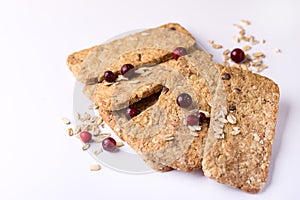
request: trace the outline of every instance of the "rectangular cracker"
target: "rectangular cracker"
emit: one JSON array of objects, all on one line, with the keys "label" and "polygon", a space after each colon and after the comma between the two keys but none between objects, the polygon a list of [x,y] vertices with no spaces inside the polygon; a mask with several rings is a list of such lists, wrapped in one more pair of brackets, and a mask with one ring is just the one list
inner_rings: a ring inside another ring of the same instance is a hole
[{"label": "rectangular cracker", "polygon": [[267,181],[273,142],[278,109],[279,95],[279,88],[273,81],[263,76],[246,71],[233,67],[219,67],[220,73],[219,80],[214,99],[212,105],[211,120],[204,151],[202,166],[205,176],[209,177],[221,183],[229,185],[250,193],[255,193],[259,192]]}]

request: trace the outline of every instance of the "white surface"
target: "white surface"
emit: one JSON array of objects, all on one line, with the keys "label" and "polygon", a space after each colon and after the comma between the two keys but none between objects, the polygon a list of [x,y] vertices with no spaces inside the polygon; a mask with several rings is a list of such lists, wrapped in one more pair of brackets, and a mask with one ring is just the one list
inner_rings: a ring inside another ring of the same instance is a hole
[{"label": "white surface", "polygon": [[[131,1],[79,1],[73,0],[63,1],[14,0],[0,2],[0,39],[1,71],[0,76],[1,102],[0,177],[0,200],[15,199],[106,199],[260,199],[296,199],[300,193],[298,187],[300,160],[299,130],[300,114],[299,67],[297,63],[299,59],[300,29],[299,1],[196,1]],[[266,63],[271,67],[263,73],[279,84],[281,90],[280,109],[273,154],[271,164],[270,179],[265,189],[260,194],[252,195],[221,185],[197,173],[172,172],[143,175],[132,175],[124,174],[105,168],[98,172],[89,172],[89,165],[96,162],[85,152],[81,151],[78,141],[67,136],[64,125],[59,122],[62,115],[72,117],[72,107],[74,79],[65,64],[66,57],[70,53],[102,42],[113,36],[126,31],[156,26],[168,22],[179,22],[189,30],[219,59],[218,54],[207,45],[207,40],[212,39],[229,47],[234,47],[231,38],[237,31],[231,26],[242,18],[249,19],[253,22],[248,30],[259,38],[265,38],[268,42],[260,49],[267,53]],[[272,51],[277,47],[282,49],[282,54],[276,54]]]}]

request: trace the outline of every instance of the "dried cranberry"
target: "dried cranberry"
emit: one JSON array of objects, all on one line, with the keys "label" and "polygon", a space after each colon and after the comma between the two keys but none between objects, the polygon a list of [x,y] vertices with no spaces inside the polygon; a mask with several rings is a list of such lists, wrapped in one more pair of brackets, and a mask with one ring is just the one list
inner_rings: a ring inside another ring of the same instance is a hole
[{"label": "dried cranberry", "polygon": [[198,124],[199,122],[199,118],[195,115],[188,115],[186,121],[188,125],[193,126]]},{"label": "dried cranberry", "polygon": [[133,76],[135,74],[134,67],[132,64],[124,64],[121,68],[121,74],[126,77],[129,78]]},{"label": "dried cranberry", "polygon": [[113,152],[117,150],[116,143],[116,142],[113,138],[109,137],[107,138],[105,138],[102,142],[102,146],[104,150],[108,151]]},{"label": "dried cranberry", "polygon": [[116,75],[111,71],[106,71],[104,74],[104,79],[108,82],[114,82],[116,78]]},{"label": "dried cranberry", "polygon": [[83,131],[81,132],[80,133],[80,140],[81,138],[82,142],[87,143],[91,141],[92,137],[91,133],[90,133],[87,131]]},{"label": "dried cranberry", "polygon": [[202,123],[206,120],[206,116],[203,112],[199,112],[197,115],[198,118],[200,123]]},{"label": "dried cranberry", "polygon": [[180,94],[177,98],[177,103],[180,107],[185,108],[189,107],[192,103],[192,98],[189,94],[185,93]]},{"label": "dried cranberry", "polygon": [[130,107],[126,109],[125,114],[126,118],[129,120],[134,117],[138,115],[139,113],[137,109],[131,106]]},{"label": "dried cranberry", "polygon": [[176,60],[180,57],[188,54],[187,50],[185,48],[181,47],[177,47],[173,52],[173,58]]},{"label": "dried cranberry", "polygon": [[238,48],[236,48],[232,50],[230,56],[231,60],[235,62],[236,63],[242,63],[240,62],[244,61],[245,57],[245,54],[243,50]]}]

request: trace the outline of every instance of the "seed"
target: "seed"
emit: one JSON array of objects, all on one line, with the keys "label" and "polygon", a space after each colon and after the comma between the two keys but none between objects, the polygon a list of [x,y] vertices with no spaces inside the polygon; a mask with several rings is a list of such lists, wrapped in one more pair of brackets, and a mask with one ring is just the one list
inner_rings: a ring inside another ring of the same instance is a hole
[{"label": "seed", "polygon": [[235,37],[234,35],[233,40],[235,43],[239,43],[240,42],[240,38],[236,36]]},{"label": "seed", "polygon": [[233,26],[239,29],[243,29],[243,26],[242,26],[238,24],[233,24]]},{"label": "seed", "polygon": [[275,49],[275,53],[281,53],[282,52],[281,49],[277,48]]},{"label": "seed", "polygon": [[227,48],[223,53],[223,55],[228,55],[230,52],[229,48],[228,50]]},{"label": "seed", "polygon": [[68,128],[67,131],[67,132],[69,136],[73,136],[73,129],[72,128]]},{"label": "seed", "polygon": [[119,147],[125,146],[124,145],[124,143],[122,142],[116,142],[116,146]]},{"label": "seed", "polygon": [[262,39],[261,43],[264,44],[266,43],[266,40],[264,39]]},{"label": "seed", "polygon": [[85,151],[90,148],[90,144],[88,143],[86,143],[82,148],[83,151]]},{"label": "seed", "polygon": [[243,19],[240,21],[246,25],[251,25],[251,22],[248,20]]},{"label": "seed", "polygon": [[265,54],[261,52],[258,52],[251,54],[255,57],[260,57],[265,58]]},{"label": "seed", "polygon": [[224,47],[220,44],[214,44],[211,46],[215,49],[220,49]]},{"label": "seed", "polygon": [[214,45],[214,40],[208,40],[208,43],[212,45],[213,43]]},{"label": "seed", "polygon": [[101,148],[99,148],[94,151],[94,155],[96,155],[96,156],[103,152],[103,149]]},{"label": "seed", "polygon": [[247,51],[251,50],[251,46],[247,45],[243,47],[244,52],[245,51]]},{"label": "seed", "polygon": [[101,166],[97,164],[93,164],[95,165],[90,165],[90,171],[99,171],[101,168]]}]

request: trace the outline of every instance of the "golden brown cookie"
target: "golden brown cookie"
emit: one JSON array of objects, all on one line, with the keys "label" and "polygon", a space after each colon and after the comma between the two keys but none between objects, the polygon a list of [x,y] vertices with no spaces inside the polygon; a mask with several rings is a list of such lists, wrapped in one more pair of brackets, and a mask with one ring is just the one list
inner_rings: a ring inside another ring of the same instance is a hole
[{"label": "golden brown cookie", "polygon": [[250,193],[255,193],[259,192],[267,180],[275,128],[278,109],[279,95],[279,88],[273,81],[260,75],[232,67],[228,68],[219,67],[220,73],[218,84],[212,105],[211,121],[205,146],[204,155],[202,164],[204,175],[216,180],[221,183],[227,184]]}]

